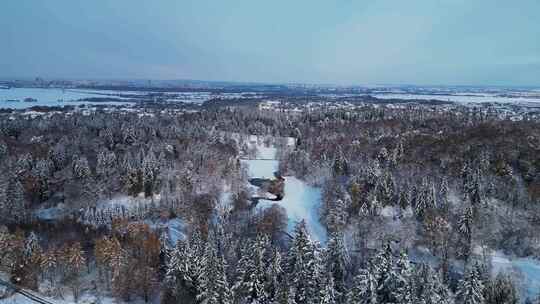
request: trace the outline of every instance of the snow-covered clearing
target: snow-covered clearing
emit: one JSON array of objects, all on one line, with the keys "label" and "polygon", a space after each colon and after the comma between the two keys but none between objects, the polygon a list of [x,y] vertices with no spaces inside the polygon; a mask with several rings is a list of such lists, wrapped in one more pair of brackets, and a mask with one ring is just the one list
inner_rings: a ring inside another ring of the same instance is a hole
[{"label": "snow-covered clearing", "polygon": [[[78,301],[76,302],[70,289],[64,285],[55,290],[48,282],[40,282],[39,291],[34,291],[25,289],[21,290],[28,295],[38,299],[44,303],[61,304],[71,304],[75,303],[82,304],[120,304],[127,303],[114,297],[109,294],[103,294],[103,290],[101,293],[93,282],[96,278],[97,273],[93,271],[85,274],[81,281],[83,285]],[[16,292],[8,287],[0,284],[0,304],[35,304],[39,302],[30,299],[26,296]],[[5,272],[0,272],[0,279],[5,282],[9,282],[9,277]],[[128,302],[139,304],[145,303],[142,298],[135,298]],[[62,296],[50,296],[59,292]]]},{"label": "snow-covered clearing", "polygon": [[316,240],[322,243],[326,242],[326,229],[320,224],[319,217],[319,211],[321,199],[321,191],[319,188],[311,187],[304,182],[292,176],[285,177],[285,194],[283,200],[277,202],[261,200],[257,208],[267,208],[274,204],[278,204],[286,209],[288,217],[288,231],[291,232],[293,230],[296,223],[303,219],[306,221],[311,236]]},{"label": "snow-covered clearing", "polygon": [[[280,201],[274,202],[275,201],[260,200],[257,208],[265,209],[275,204],[281,205],[286,211],[288,218],[288,231],[292,232],[296,223],[302,220],[306,221],[308,229],[314,239],[323,243],[326,241],[326,231],[319,221],[319,211],[321,200],[321,189],[311,186],[293,176],[285,176],[284,198]],[[256,159],[242,160],[242,163],[247,166],[249,177],[254,178],[270,178],[274,177],[274,172],[278,171],[279,162],[276,158],[277,148],[265,146],[263,142],[255,137],[250,137],[250,141],[249,145],[257,148]],[[289,140],[289,143],[294,142]]]},{"label": "snow-covered clearing", "polygon": [[[94,295],[84,294],[76,303],[72,296],[65,297],[65,299],[52,299],[39,295],[34,292],[31,292],[35,295],[39,296],[39,298],[47,300],[49,302],[56,304],[71,304],[75,303],[82,304],[93,304],[97,303],[106,304],[115,304],[119,303],[115,298],[109,297],[105,297],[99,298]],[[0,299],[0,303],[5,304],[36,304],[36,302],[20,294],[17,293],[13,295],[4,299]],[[144,300],[132,301],[138,303],[144,303]]]}]

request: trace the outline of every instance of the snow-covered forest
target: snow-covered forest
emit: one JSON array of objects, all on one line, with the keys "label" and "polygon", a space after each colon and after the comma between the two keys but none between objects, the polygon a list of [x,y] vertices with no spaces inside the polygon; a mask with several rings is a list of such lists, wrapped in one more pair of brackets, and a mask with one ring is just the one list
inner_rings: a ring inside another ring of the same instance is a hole
[{"label": "snow-covered forest", "polygon": [[161,108],[73,109],[49,111],[5,111],[0,114],[0,281],[0,303],[26,303],[13,285],[53,303],[88,303],[313,304],[454,303],[459,304],[540,303],[540,122],[534,116],[511,119],[492,108],[457,106],[450,111],[443,105],[413,103],[306,107],[295,105],[293,110],[252,106],[247,103],[185,110]]}]

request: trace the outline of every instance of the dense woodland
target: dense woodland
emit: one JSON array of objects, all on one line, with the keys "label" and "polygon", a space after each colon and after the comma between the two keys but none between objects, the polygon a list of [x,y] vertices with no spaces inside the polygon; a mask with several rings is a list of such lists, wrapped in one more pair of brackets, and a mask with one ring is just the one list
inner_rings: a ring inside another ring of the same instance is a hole
[{"label": "dense woodland", "polygon": [[[492,272],[490,254],[496,250],[512,256],[540,258],[540,122],[533,119],[512,121],[487,108],[455,107],[450,112],[436,105],[405,104],[398,107],[387,105],[366,105],[343,109],[334,107],[311,111],[261,111],[254,107],[219,107],[183,112],[152,109],[137,111],[51,112],[33,116],[17,112],[0,114],[0,272],[16,285],[60,299],[70,296],[76,301],[85,293],[127,301],[216,304],[276,304],[479,303],[540,303],[540,298],[523,299],[519,280],[512,273]],[[258,211],[253,206],[241,157],[253,153],[242,139],[251,134],[261,136],[278,147],[281,175],[297,177],[323,190],[320,218],[329,235],[324,245],[311,239],[305,223],[299,222],[293,232],[287,232],[287,213],[278,206]],[[164,233],[168,222],[179,218],[185,225],[182,237],[177,242]],[[118,205],[107,204],[120,196],[126,203]],[[286,137],[294,137],[295,145],[286,145]],[[224,204],[223,195],[230,194],[230,200]]]}]

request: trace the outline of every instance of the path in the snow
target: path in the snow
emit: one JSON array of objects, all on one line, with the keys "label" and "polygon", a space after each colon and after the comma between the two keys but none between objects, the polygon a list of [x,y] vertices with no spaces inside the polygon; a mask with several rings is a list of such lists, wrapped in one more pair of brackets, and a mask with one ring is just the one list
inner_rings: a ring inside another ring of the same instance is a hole
[{"label": "path in the snow", "polygon": [[[321,202],[321,189],[310,186],[293,176],[284,176],[285,180],[284,195],[283,199],[277,202],[261,199],[257,205],[257,208],[267,208],[275,204],[282,206],[287,211],[288,221],[288,232],[292,232],[296,223],[302,220],[306,221],[308,229],[313,239],[322,243],[326,243],[326,231],[319,221],[319,210]],[[242,163],[246,164],[248,168],[248,173],[250,178],[274,178],[274,172],[278,171],[279,162],[276,158],[276,147],[267,147],[260,143],[256,142],[250,143],[257,146],[257,155],[256,159],[242,160]]]}]

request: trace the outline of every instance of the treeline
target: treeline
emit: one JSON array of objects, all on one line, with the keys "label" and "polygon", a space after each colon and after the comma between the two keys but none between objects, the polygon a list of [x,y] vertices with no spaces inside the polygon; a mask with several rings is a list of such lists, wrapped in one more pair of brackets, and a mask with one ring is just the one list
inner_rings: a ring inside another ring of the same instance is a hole
[{"label": "treeline", "polygon": [[[429,265],[411,262],[405,251],[394,250],[389,242],[365,259],[348,250],[340,233],[332,233],[325,248],[311,240],[304,222],[298,223],[291,240],[283,247],[266,234],[260,233],[237,242],[225,227],[230,219],[220,218],[205,235],[196,230],[189,237],[172,247],[166,237],[161,238],[145,224],[133,223],[115,226],[110,234],[96,239],[93,252],[84,252],[79,243],[67,244],[59,248],[41,248],[34,234],[25,239],[2,230],[0,234],[3,266],[9,260],[18,278],[17,284],[36,289],[39,278],[49,283],[50,296],[62,297],[62,286],[68,287],[76,302],[83,292],[93,292],[100,298],[110,294],[127,302],[139,297],[147,301],[160,296],[163,303],[371,303],[519,303],[519,295],[511,277],[501,274],[494,278],[479,264],[470,264],[462,279],[456,280],[444,277],[442,273]],[[90,269],[97,269],[97,277],[92,287],[84,286],[83,279]]]},{"label": "treeline", "polygon": [[[397,107],[372,105],[343,109],[328,108],[302,112],[259,111],[254,108],[208,109],[193,113],[152,109],[116,112],[97,111],[90,113],[73,111],[32,116],[5,112],[0,120],[0,189],[0,268],[14,283],[36,290],[42,285],[51,286],[48,295],[58,297],[70,293],[77,299],[85,293],[115,297],[124,301],[161,299],[165,303],[500,303],[517,303],[520,286],[508,275],[492,277],[491,254],[494,249],[521,256],[537,256],[540,248],[536,235],[540,225],[539,187],[540,123],[530,120],[515,122],[480,108],[457,107],[449,112],[442,107],[410,104]],[[311,240],[304,224],[300,222],[291,236],[287,231],[287,213],[278,205],[262,210],[252,208],[246,173],[240,162],[240,155],[251,153],[245,144],[248,133],[270,137],[279,148],[280,170],[284,177],[294,175],[322,188],[321,220],[330,235],[325,247]],[[179,238],[170,240],[168,221],[179,219],[186,225]],[[280,142],[277,138],[294,137],[295,146]],[[117,198],[128,198],[127,203],[113,205]],[[427,259],[418,258],[419,252],[426,252]]]}]

